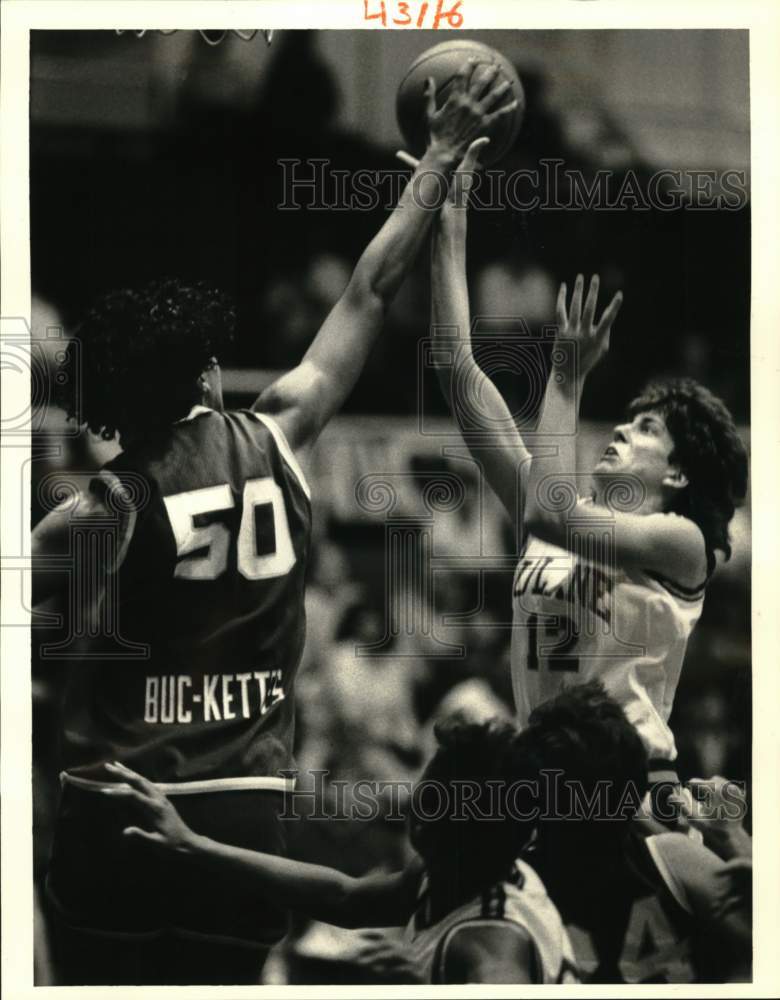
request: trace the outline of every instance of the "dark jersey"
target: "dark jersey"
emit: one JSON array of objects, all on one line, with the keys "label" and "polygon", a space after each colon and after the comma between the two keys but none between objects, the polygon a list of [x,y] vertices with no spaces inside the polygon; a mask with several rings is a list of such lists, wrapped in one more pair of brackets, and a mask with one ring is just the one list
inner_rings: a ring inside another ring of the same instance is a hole
[{"label": "dark jersey", "polygon": [[105,600],[115,608],[114,625],[121,637],[116,654],[101,655],[95,638],[74,668],[65,704],[65,763],[71,780],[106,779],[101,763],[118,759],[160,784],[191,782],[186,790],[286,787],[277,771],[291,766],[294,715],[293,686],[305,634],[304,581],[310,541],[311,513],[308,486],[283,434],[272,419],[249,411],[219,412],[196,406],[189,416],[159,436],[124,452],[98,475],[90,488],[103,491],[120,481],[140,499],[123,520],[119,549]]}]

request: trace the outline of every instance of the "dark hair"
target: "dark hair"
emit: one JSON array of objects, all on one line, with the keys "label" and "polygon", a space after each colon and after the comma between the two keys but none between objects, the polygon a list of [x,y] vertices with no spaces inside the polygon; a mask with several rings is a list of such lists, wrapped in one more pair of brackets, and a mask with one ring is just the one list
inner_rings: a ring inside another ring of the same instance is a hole
[{"label": "dark hair", "polygon": [[[565,842],[567,849],[583,855],[609,854],[624,837],[647,789],[647,754],[637,730],[628,721],[620,705],[605,690],[599,680],[573,686],[534,710],[524,731],[504,722],[469,723],[456,714],[435,725],[438,750],[413,794],[412,809],[417,825],[412,841],[427,862],[445,861],[453,878],[485,883],[501,878],[538,828],[540,841],[552,846]],[[456,790],[461,782],[471,787],[468,809]]]},{"label": "dark hair", "polygon": [[628,406],[628,416],[633,419],[640,412],[655,411],[662,415],[674,443],[670,461],[678,465],[689,481],[687,486],[679,491],[670,509],[696,523],[703,533],[708,554],[721,549],[729,559],[731,553],[728,526],[736,508],[744,499],[747,488],[748,464],[746,450],[737,432],[732,416],[722,401],[694,380],[685,378],[649,384]]},{"label": "dark hair", "polygon": [[[610,850],[616,837],[621,838],[647,789],[647,754],[637,730],[629,723],[622,708],[605,690],[599,680],[571,686],[556,697],[542,704],[531,713],[528,726],[523,734],[536,758],[540,774],[540,835],[543,840],[552,830],[547,820],[565,819],[554,824],[556,837],[564,836],[587,849]],[[594,812],[589,813],[587,802],[595,802]],[[562,772],[556,780],[553,773]]]},{"label": "dark hair", "polygon": [[[458,713],[436,723],[434,731],[439,747],[425,772],[425,778],[415,786],[413,796],[413,815],[420,824],[415,844],[427,860],[446,859],[454,877],[479,880],[480,871],[488,879],[495,879],[508,870],[532,832],[535,823],[533,790],[517,786],[521,779],[530,784],[534,777],[534,762],[524,748],[522,736],[513,725],[495,720],[478,724],[465,721]],[[520,812],[529,813],[528,824],[517,819]]]},{"label": "dark hair", "polygon": [[67,394],[60,401],[67,413],[107,440],[117,432],[159,429],[186,415],[199,398],[198,377],[231,342],[236,317],[230,304],[221,293],[201,283],[185,284],[168,278],[150,284],[139,290],[118,290],[105,295],[89,310],[76,332],[68,352],[70,365],[75,364],[77,348],[80,352],[81,376],[64,384]]}]

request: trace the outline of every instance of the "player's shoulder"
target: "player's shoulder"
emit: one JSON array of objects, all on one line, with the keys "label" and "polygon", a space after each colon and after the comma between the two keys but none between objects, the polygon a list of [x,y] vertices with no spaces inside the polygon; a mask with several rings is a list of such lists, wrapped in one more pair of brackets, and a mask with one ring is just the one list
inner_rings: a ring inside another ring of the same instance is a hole
[{"label": "player's shoulder", "polygon": [[483,894],[476,904],[465,911],[448,931],[441,943],[441,956],[454,978],[449,981],[459,981],[457,975],[469,967],[477,973],[485,962],[492,965],[491,974],[499,970],[498,977],[476,981],[541,983],[556,980],[562,963],[566,964],[571,957],[568,940],[560,915],[548,895],[542,880],[531,865],[518,858],[509,877]]},{"label": "player's shoulder", "polygon": [[442,944],[440,963],[444,982],[520,982],[543,983],[543,975],[533,938],[525,927],[512,921],[479,917],[459,923],[450,930]]},{"label": "player's shoulder", "polygon": [[306,476],[299,460],[292,448],[278,420],[270,414],[253,409],[242,408],[216,411],[199,407],[194,415],[199,416],[201,411],[213,414],[223,426],[227,424],[240,425],[241,430],[237,436],[239,441],[243,441],[249,452],[254,452],[256,447],[271,453],[278,453],[287,469],[292,473],[292,478],[297,481],[307,498],[311,501],[311,492]]},{"label": "player's shoulder", "polygon": [[710,849],[706,847],[697,839],[679,831],[664,831],[650,834],[646,839],[647,846],[653,856],[663,858],[667,863],[679,868],[692,867],[698,867],[704,870],[713,870],[722,865],[721,861]]},{"label": "player's shoulder", "polygon": [[278,430],[278,422],[268,415],[251,409],[242,407],[234,408],[216,408],[207,406],[203,404],[194,404],[186,415],[176,420],[173,425],[174,429],[184,430],[196,428],[214,431],[228,424],[237,423],[250,427],[260,435],[266,434],[272,435],[272,426]]},{"label": "player's shoulder", "polygon": [[723,861],[709,849],[696,840],[682,833],[670,831],[649,836],[646,840],[647,850],[661,878],[677,902],[690,913],[699,913],[708,906],[717,890],[718,873],[723,867]]},{"label": "player's shoulder", "polygon": [[299,459],[291,446],[282,426],[276,418],[270,414],[253,409],[231,411],[255,426],[263,428],[273,441],[284,462],[291,471],[308,499],[311,500],[311,490]]},{"label": "player's shoulder", "polygon": [[104,549],[103,568],[116,570],[121,564],[135,528],[138,510],[143,508],[148,499],[148,488],[144,478],[131,474],[120,478],[113,469],[105,466],[77,483],[63,484],[61,501],[34,527],[32,534],[32,550],[34,556],[66,554],[71,552],[71,532],[77,525],[94,537],[98,532],[112,542]]},{"label": "player's shoulder", "polygon": [[704,535],[698,525],[689,518],[674,512],[657,512],[644,516],[643,523],[652,540],[654,549],[661,554],[664,567],[664,572],[653,571],[647,574],[662,584],[677,597],[697,599],[702,595],[711,572]]}]

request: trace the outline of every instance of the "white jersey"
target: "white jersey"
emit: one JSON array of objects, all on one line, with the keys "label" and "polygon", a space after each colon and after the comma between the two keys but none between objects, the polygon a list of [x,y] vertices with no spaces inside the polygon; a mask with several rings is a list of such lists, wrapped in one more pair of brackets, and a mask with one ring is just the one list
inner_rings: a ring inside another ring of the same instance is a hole
[{"label": "white jersey", "polygon": [[435,924],[428,921],[429,900],[426,876],[422,881],[417,907],[404,932],[404,940],[416,964],[430,984],[445,983],[444,971],[448,949],[460,930],[493,924],[514,925],[529,936],[534,946],[536,981],[541,984],[576,983],[580,981],[568,935],[558,911],[550,899],[539,876],[527,863],[518,859],[508,880],[498,883],[481,895],[452,911]]},{"label": "white jersey", "polygon": [[630,722],[636,726],[651,758],[676,759],[676,747],[668,723],[689,637],[702,612],[705,586],[688,589],[659,574],[618,567],[612,573],[585,561],[567,551],[529,536],[517,565],[513,585],[513,625],[511,659],[513,688],[519,724],[525,725],[532,710],[570,685],[597,678],[622,706]]}]

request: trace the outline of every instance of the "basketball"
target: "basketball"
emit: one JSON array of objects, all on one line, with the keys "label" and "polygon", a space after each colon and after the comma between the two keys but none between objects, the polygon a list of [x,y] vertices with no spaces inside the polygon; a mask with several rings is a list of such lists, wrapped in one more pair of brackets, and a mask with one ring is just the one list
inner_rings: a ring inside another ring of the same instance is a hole
[{"label": "basketball", "polygon": [[476,72],[480,66],[496,64],[501,68],[493,86],[507,80],[511,85],[499,107],[504,106],[516,99],[518,103],[515,113],[499,118],[487,132],[491,141],[480,160],[487,165],[497,162],[509,151],[515,141],[521,126],[525,109],[525,98],[521,82],[513,65],[498,51],[480,42],[459,39],[444,42],[427,49],[414,60],[402,79],[397,93],[396,114],[399,127],[409,151],[418,157],[424,153],[428,140],[424,92],[427,77],[432,77],[436,86],[436,102],[439,109],[446,100],[455,76],[469,57],[477,60]]}]

